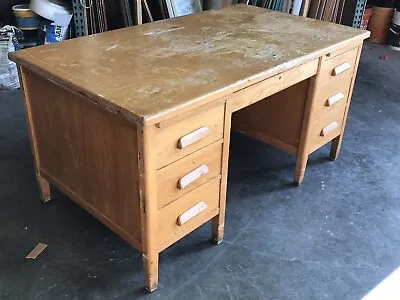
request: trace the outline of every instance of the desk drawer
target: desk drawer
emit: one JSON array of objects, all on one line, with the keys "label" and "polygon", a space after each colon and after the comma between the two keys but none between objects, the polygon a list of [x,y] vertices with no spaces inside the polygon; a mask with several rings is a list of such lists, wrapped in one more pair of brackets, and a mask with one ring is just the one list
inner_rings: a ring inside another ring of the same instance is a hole
[{"label": "desk drawer", "polygon": [[315,101],[312,108],[311,115],[312,120],[316,120],[323,117],[332,112],[335,108],[340,107],[347,104],[349,99],[348,98],[350,90],[351,83],[352,77],[350,73],[348,73],[345,78],[341,80],[340,84],[329,84],[329,85],[317,88],[316,96]]},{"label": "desk drawer", "polygon": [[321,72],[321,82],[323,86],[330,84],[340,85],[343,80],[348,80],[348,76],[353,77],[358,51],[358,47],[330,59],[322,61],[320,72]]},{"label": "desk drawer", "polygon": [[224,105],[220,105],[183,120],[179,120],[175,123],[171,123],[167,126],[163,128],[158,128],[156,132],[157,162],[158,169],[165,166],[218,140],[223,138],[224,112]]},{"label": "desk drawer", "polygon": [[158,179],[158,207],[160,209],[176,199],[191,191],[215,177],[221,174],[222,141],[219,141],[190,155],[159,170],[157,175]]},{"label": "desk drawer", "polygon": [[343,123],[345,111],[347,106],[346,105],[342,105],[332,110],[328,115],[327,115],[315,121],[311,124],[310,137],[309,141],[310,145],[310,153],[314,151],[331,140],[340,135]]},{"label": "desk drawer", "polygon": [[192,191],[161,209],[158,216],[159,228],[159,246],[160,250],[164,249],[179,239],[192,231],[218,214],[219,210],[220,181],[220,177],[218,177]]}]

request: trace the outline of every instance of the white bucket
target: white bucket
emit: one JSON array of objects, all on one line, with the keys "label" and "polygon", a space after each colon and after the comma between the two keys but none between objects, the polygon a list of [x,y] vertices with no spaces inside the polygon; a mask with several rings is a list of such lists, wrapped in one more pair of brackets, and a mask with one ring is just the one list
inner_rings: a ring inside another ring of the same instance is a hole
[{"label": "white bucket", "polygon": [[30,0],[30,8],[32,11],[46,19],[53,21],[55,25],[65,26],[69,25],[72,17],[72,11],[64,5],[66,3],[59,0]]},{"label": "white bucket", "polygon": [[395,10],[394,13],[393,17],[392,22],[397,25],[400,25],[400,11]]}]

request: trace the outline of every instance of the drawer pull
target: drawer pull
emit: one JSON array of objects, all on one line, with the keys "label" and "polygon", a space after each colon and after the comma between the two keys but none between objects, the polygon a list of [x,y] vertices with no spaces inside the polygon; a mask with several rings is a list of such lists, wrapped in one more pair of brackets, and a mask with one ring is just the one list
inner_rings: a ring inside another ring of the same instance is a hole
[{"label": "drawer pull", "polygon": [[339,124],[337,122],[333,122],[324,128],[322,130],[320,135],[322,136],[326,136],[327,135],[339,127]]},{"label": "drawer pull", "polygon": [[187,186],[200,178],[209,172],[209,168],[205,165],[202,165],[200,166],[191,172],[180,178],[177,185],[178,189],[183,189]]},{"label": "drawer pull", "polygon": [[207,209],[207,204],[203,201],[202,201],[197,204],[180,215],[179,216],[177,219],[177,225],[181,226],[193,218],[198,215],[203,211]]},{"label": "drawer pull", "polygon": [[333,69],[332,74],[334,76],[336,76],[350,69],[351,67],[350,63],[346,62],[338,66]]},{"label": "drawer pull", "polygon": [[211,132],[209,128],[207,127],[202,127],[182,137],[178,140],[178,144],[177,147],[178,149],[182,149],[188,146],[193,144],[198,141],[210,135]]},{"label": "drawer pull", "polygon": [[342,93],[340,92],[334,95],[329,98],[328,99],[326,103],[326,106],[331,106],[336,103],[343,99],[344,99],[345,95]]}]

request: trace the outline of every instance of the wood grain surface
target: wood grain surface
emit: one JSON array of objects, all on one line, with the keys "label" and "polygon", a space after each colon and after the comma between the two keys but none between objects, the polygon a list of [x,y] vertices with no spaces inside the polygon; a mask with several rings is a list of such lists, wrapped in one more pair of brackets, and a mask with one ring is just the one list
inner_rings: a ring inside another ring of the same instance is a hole
[{"label": "wood grain surface", "polygon": [[138,177],[136,126],[94,105],[88,101],[83,101],[80,95],[73,94],[67,90],[29,71],[24,71],[26,75],[25,86],[30,96],[29,101],[32,113],[31,123],[35,125],[36,143],[40,160],[40,173],[58,188],[66,192],[69,196],[140,250],[141,230]]},{"label": "wood grain surface", "polygon": [[41,73],[46,77],[63,85],[86,95],[95,102],[116,113],[121,114],[130,121],[151,123],[163,120],[173,112],[181,112],[185,107],[199,105],[212,100],[210,96],[221,97],[247,86],[251,82],[259,81],[300,65],[336,49],[349,40],[361,40],[369,36],[369,32],[339,25],[244,5],[234,5],[221,10],[213,10],[179,18],[166,20],[70,40],[59,43],[21,50],[11,54],[11,59],[36,71]]}]

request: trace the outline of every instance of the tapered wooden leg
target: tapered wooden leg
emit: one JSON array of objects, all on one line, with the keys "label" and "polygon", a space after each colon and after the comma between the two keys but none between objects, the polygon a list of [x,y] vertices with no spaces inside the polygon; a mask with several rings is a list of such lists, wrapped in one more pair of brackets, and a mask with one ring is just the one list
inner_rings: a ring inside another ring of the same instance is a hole
[{"label": "tapered wooden leg", "polygon": [[148,254],[142,253],[144,269],[145,285],[147,291],[152,292],[156,290],[158,286],[158,265],[159,257],[158,253],[156,254]]},{"label": "tapered wooden leg", "polygon": [[225,105],[224,130],[224,139],[222,155],[221,159],[222,163],[221,185],[220,188],[219,214],[212,219],[212,242],[218,245],[223,241],[224,235],[225,214],[226,208],[227,179],[228,175],[229,148],[230,144],[231,123],[232,113],[231,103],[229,100]]},{"label": "tapered wooden leg", "polygon": [[295,170],[294,177],[294,182],[296,185],[300,185],[303,181],[305,174],[308,158],[308,154],[298,154],[297,157]]},{"label": "tapered wooden leg", "polygon": [[37,173],[36,177],[38,185],[41,201],[44,203],[49,202],[51,199],[50,187],[49,182],[42,177],[38,174]]},{"label": "tapered wooden leg", "polygon": [[331,144],[330,157],[331,160],[336,160],[339,154],[341,146],[342,140],[342,135],[339,136],[332,140]]},{"label": "tapered wooden leg", "polygon": [[138,162],[139,168],[140,202],[142,234],[142,253],[145,285],[146,289],[151,292],[157,289],[158,283],[159,242],[158,235],[159,229],[158,220],[157,181],[157,165],[156,148],[154,147],[155,131],[155,126],[138,127],[137,132],[137,137],[139,148]]},{"label": "tapered wooden leg", "polygon": [[217,245],[221,243],[223,241],[224,235],[224,217],[218,215],[212,219],[212,242]]},{"label": "tapered wooden leg", "polygon": [[[298,186],[302,183],[304,178],[308,159],[310,153],[309,149],[310,129],[312,125],[312,120],[311,113],[313,105],[317,98],[317,86],[319,86],[321,72],[319,70],[316,76],[311,77],[309,84],[305,106],[303,120],[297,153],[296,163],[295,167],[294,176],[294,184]],[[320,69],[321,63],[321,58],[320,60],[318,69]]]}]

